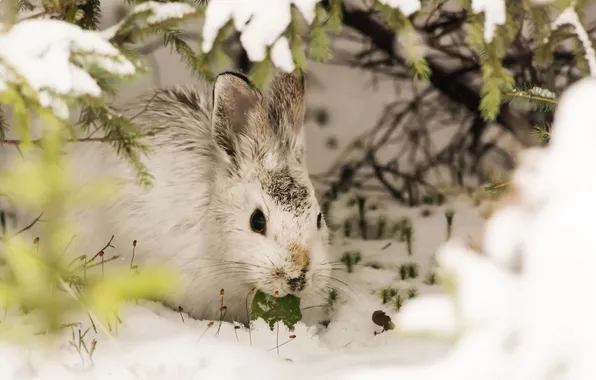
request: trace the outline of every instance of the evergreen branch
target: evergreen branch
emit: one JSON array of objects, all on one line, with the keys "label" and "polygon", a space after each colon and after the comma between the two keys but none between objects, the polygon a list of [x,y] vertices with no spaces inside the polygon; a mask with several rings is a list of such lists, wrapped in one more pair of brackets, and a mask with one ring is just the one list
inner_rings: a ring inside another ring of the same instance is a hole
[{"label": "evergreen branch", "polygon": [[[91,143],[95,142],[106,143],[114,142],[118,141],[119,137],[105,135],[101,137],[96,137],[72,138],[64,140],[69,143],[81,142],[85,143],[87,142]],[[8,145],[17,146],[24,142],[23,140],[17,139],[6,139],[2,138],[0,141],[0,145],[4,144]],[[28,141],[36,146],[40,146],[43,141],[42,139],[36,139]],[[143,137],[152,136],[156,134],[156,132],[149,132],[144,134],[139,135],[139,137]]]},{"label": "evergreen branch", "polygon": [[310,36],[310,54],[313,59],[320,62],[326,62],[331,56],[331,51],[329,45],[328,37],[325,28],[325,10],[319,2],[315,8],[315,17],[313,21]]},{"label": "evergreen branch", "polygon": [[494,194],[494,195],[498,195],[501,194],[507,190],[507,189],[513,182],[510,178],[509,180],[492,184],[486,185],[484,188],[485,190]]},{"label": "evergreen branch", "polygon": [[331,0],[329,16],[328,24],[330,28],[335,34],[339,34],[341,31],[343,14],[341,4],[341,0]]},{"label": "evergreen branch", "polygon": [[5,117],[5,113],[3,108],[0,108],[0,141],[4,140],[6,135],[6,131],[8,128]]},{"label": "evergreen branch", "polygon": [[158,23],[147,24],[146,19],[153,15],[153,11],[149,9],[133,13],[129,15],[123,20],[110,41],[119,48],[126,43],[137,43],[140,39],[163,34],[165,32],[172,32],[176,30],[176,26],[183,22],[196,18],[202,15],[202,11],[200,9],[193,13],[179,17],[166,19]]},{"label": "evergreen branch", "polygon": [[556,100],[549,98],[542,97],[536,96],[526,93],[513,91],[514,92],[509,92],[505,94],[505,95],[516,98],[521,98],[529,100],[534,100],[539,102],[543,102],[554,105],[558,104]]},{"label": "evergreen branch", "polygon": [[534,126],[534,130],[535,134],[544,145],[550,141],[551,133],[551,125],[547,123],[541,123],[541,124]]},{"label": "evergreen branch", "polygon": [[377,2],[375,6],[379,9],[383,20],[396,32],[396,38],[399,43],[400,47],[404,54],[405,62],[414,78],[421,79],[428,83],[431,73],[427,60],[424,56],[422,44],[410,20],[398,9],[393,8],[385,4]]},{"label": "evergreen branch", "polygon": [[296,68],[302,70],[306,70],[307,59],[303,49],[302,38],[299,26],[298,21],[297,9],[294,7],[292,7],[291,20],[289,25],[286,31],[285,35],[289,42],[292,55]]},{"label": "evergreen branch", "polygon": [[221,66],[226,66],[228,62],[229,58],[223,51],[223,42],[230,33],[233,28],[233,20],[229,20],[218,32],[210,52],[206,53],[199,52],[199,65],[202,76],[212,82],[215,80],[215,75],[211,70],[212,67]]},{"label": "evergreen branch", "polygon": [[141,185],[147,186],[151,185],[152,177],[148,169],[141,161],[141,154],[146,154],[148,150],[147,146],[140,142],[140,138],[152,135],[151,133],[147,134],[143,134],[133,120],[126,117],[112,110],[107,106],[100,107],[90,106],[85,109],[85,115],[82,114],[79,124],[93,125],[98,130],[103,130],[104,136],[99,138],[91,137],[81,139],[84,142],[92,142],[94,141],[110,143],[116,151],[119,156],[127,160],[135,169]]},{"label": "evergreen branch", "polygon": [[87,0],[68,0],[57,4],[48,2],[44,2],[44,10],[39,12],[19,19],[21,21],[29,20],[64,13],[66,9],[72,6],[77,6],[85,4]]},{"label": "evergreen branch", "polygon": [[575,33],[583,46],[586,60],[589,68],[589,72],[591,76],[596,76],[596,53],[589,35],[583,26],[576,11],[572,5],[563,11],[555,20],[552,24],[552,28],[556,29],[563,25],[567,24],[573,26]]},{"label": "evergreen branch", "polygon": [[[465,76],[460,73],[472,73],[479,69],[476,60],[470,62],[462,68],[455,68],[451,64],[433,56],[428,56],[427,61],[431,71],[430,82],[435,89],[455,103],[459,104],[472,113],[476,114],[480,108],[480,97],[475,85]],[[374,48],[385,54],[388,58],[384,61],[388,64],[400,66],[405,65],[405,59],[396,48],[395,33],[375,17],[370,11],[348,8],[342,3],[343,20],[344,25],[360,35],[367,37]],[[502,104],[497,112],[496,121],[513,134],[523,143],[532,143],[535,139],[527,133],[532,127],[525,118],[512,111],[508,104]],[[479,123],[471,133],[480,135],[486,123]],[[323,0],[323,3],[328,5],[328,1]],[[509,81],[513,78],[509,75]]]},{"label": "evergreen branch", "polygon": [[495,34],[491,43],[487,45],[484,39],[483,28],[480,15],[475,15],[470,17],[470,23],[466,37],[466,40],[471,49],[477,53],[480,59],[482,77],[483,81],[481,92],[480,110],[482,117],[486,120],[495,120],[500,110],[503,100],[503,94],[511,89],[515,84],[514,78],[503,66],[502,59],[506,51],[505,47],[512,37],[511,31],[506,28],[504,32],[499,32]]},{"label": "evergreen branch", "polygon": [[515,89],[504,94],[504,100],[510,102],[514,107],[531,109],[535,111],[546,112],[550,112],[554,111],[558,103],[555,93],[545,89],[537,87],[532,87],[528,89]]},{"label": "evergreen branch", "polygon": [[79,19],[76,23],[78,25],[82,28],[88,30],[97,30],[100,21],[101,15],[101,4],[100,0],[88,0],[83,4],[77,6],[77,9],[83,12],[83,17]]},{"label": "evergreen branch", "polygon": [[252,68],[249,76],[256,87],[262,87],[265,83],[266,79],[271,71],[273,67],[273,65],[268,52],[266,57],[263,61],[255,63]]},{"label": "evergreen branch", "polygon": [[206,74],[205,68],[200,59],[192,49],[180,36],[180,31],[172,30],[164,33],[164,44],[171,47],[171,50],[176,51],[180,56],[184,65],[190,70],[193,75],[197,75],[202,77]]}]

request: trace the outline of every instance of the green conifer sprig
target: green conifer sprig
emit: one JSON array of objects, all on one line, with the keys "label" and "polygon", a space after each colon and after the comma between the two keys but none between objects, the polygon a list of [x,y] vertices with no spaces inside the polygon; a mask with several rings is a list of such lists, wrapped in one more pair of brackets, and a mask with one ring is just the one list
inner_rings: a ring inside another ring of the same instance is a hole
[{"label": "green conifer sprig", "polygon": [[0,108],[0,140],[4,140],[6,137],[6,130],[8,129],[8,125],[7,125],[5,116],[4,109]]},{"label": "green conifer sprig", "polygon": [[[294,63],[297,69],[305,71],[307,59],[305,51],[309,51],[309,58],[318,61],[324,62],[332,57],[328,34],[329,30],[338,34],[342,25],[342,0],[331,0],[329,13],[320,2],[315,7],[315,16],[307,34],[303,32],[300,27],[302,16],[298,10],[293,6],[291,12],[291,21],[282,35],[288,39]],[[201,65],[204,72],[225,60],[229,59],[221,47],[225,38],[233,28],[233,23],[230,21],[219,31],[212,48],[208,53],[199,53]],[[264,84],[273,67],[269,51],[263,61],[254,63],[250,76],[254,83],[259,87]],[[305,50],[303,39],[306,35],[309,40]]]},{"label": "green conifer sprig", "polygon": [[[300,70],[305,71],[306,69],[307,59],[304,50],[301,31],[298,22],[299,18],[298,11],[296,7],[292,7],[291,11],[292,13],[292,17],[288,28],[285,35],[289,42],[295,66]],[[339,2],[338,0],[334,2]]]},{"label": "green conifer sprig", "polygon": [[504,101],[506,101],[516,108],[525,109],[541,112],[553,112],[558,104],[557,94],[549,90],[535,86],[519,86],[505,94]]},{"label": "green conifer sprig", "polygon": [[341,0],[332,0],[331,3],[328,23],[330,30],[336,34],[340,33],[342,29],[342,24],[343,16]]},{"label": "green conifer sprig", "polygon": [[[215,80],[214,68],[218,66],[225,66],[228,64],[230,57],[223,51],[223,44],[226,39],[231,33],[233,29],[233,21],[229,20],[218,32],[213,44],[212,48],[208,53],[198,52],[198,60],[199,72],[202,77],[212,82]],[[198,45],[202,45],[202,40],[199,35]]]},{"label": "green conifer sprig", "polygon": [[534,126],[534,133],[537,138],[544,144],[548,143],[550,140],[552,124],[544,122]]},{"label": "green conifer sprig", "polygon": [[109,41],[119,48],[123,45],[137,43],[146,38],[156,36],[160,36],[165,32],[179,31],[180,24],[186,21],[200,17],[203,13],[203,9],[199,8],[195,12],[188,14],[180,18],[174,18],[166,19],[158,23],[147,23],[146,20],[153,14],[152,10],[146,10],[132,13],[126,16],[122,21],[115,34]]},{"label": "green conifer sprig", "polygon": [[119,156],[127,160],[136,170],[139,183],[144,186],[150,186],[153,178],[148,169],[141,161],[141,156],[147,153],[147,146],[143,144],[140,140],[142,133],[140,129],[133,120],[124,116],[107,105],[89,105],[82,110],[79,120],[79,126],[85,130],[102,131],[102,141],[111,145],[116,151]]},{"label": "green conifer sprig", "polygon": [[263,87],[273,68],[273,64],[271,60],[269,52],[268,52],[266,57],[263,61],[255,63],[251,69],[249,76],[250,76],[251,80],[256,87]]},{"label": "green conifer sprig", "polygon": [[492,181],[492,183],[485,185],[484,189],[492,195],[497,196],[501,195],[508,189],[512,182],[510,173],[506,173],[499,176]]},{"label": "green conifer sprig", "polygon": [[548,39],[551,34],[551,30],[550,26],[551,18],[548,7],[538,7],[529,5],[525,5],[528,12],[528,22],[525,23],[532,37],[536,47],[533,51],[533,57],[534,61],[545,66],[550,64],[553,56],[552,51],[548,49],[549,44]]},{"label": "green conifer sprig", "polygon": [[505,53],[506,40],[504,34],[510,34],[498,28],[496,33],[491,43],[487,44],[484,38],[483,21],[484,15],[475,15],[470,17],[470,23],[466,39],[471,49],[477,53],[480,59],[483,82],[481,93],[480,111],[484,119],[489,120],[494,120],[499,112],[502,101],[502,93],[514,87],[515,82],[513,76],[502,66],[501,59]]},{"label": "green conifer sprig", "polygon": [[382,19],[396,32],[396,39],[401,42],[400,46],[404,54],[408,66],[413,77],[424,81],[428,81],[431,75],[431,71],[425,58],[422,50],[422,46],[418,39],[416,32],[410,20],[399,10],[382,3],[376,2],[376,7],[380,12]]},{"label": "green conifer sprig", "polygon": [[97,30],[100,21],[101,15],[101,4],[100,0],[88,0],[82,4],[74,6],[75,10],[82,12],[82,17],[74,23],[78,24],[82,29],[91,30]]},{"label": "green conifer sprig", "polygon": [[318,3],[315,8],[315,17],[312,26],[310,36],[311,41],[310,46],[310,55],[315,61],[324,62],[328,60],[331,56],[331,51],[327,34],[326,27],[325,29],[327,16],[325,11],[320,3]]}]

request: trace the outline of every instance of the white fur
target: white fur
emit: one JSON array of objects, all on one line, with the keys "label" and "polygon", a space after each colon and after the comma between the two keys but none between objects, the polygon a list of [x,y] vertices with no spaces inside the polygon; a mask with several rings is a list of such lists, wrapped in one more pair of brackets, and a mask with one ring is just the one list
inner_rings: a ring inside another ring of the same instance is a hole
[{"label": "white fur", "polygon": [[[116,155],[112,147],[104,143],[71,143],[68,153],[68,161],[74,171],[76,181],[82,184],[100,177],[114,177],[123,181],[118,196],[112,201],[99,207],[88,207],[71,214],[77,230],[77,235],[69,251],[71,255],[93,255],[114,235],[114,250],[106,250],[106,258],[115,254],[122,255],[121,265],[129,265],[132,252],[132,241],[137,240],[134,262],[142,269],[145,264],[169,265],[182,273],[183,287],[180,293],[167,301],[174,307],[180,306],[194,318],[220,319],[220,289],[225,289],[224,303],[227,307],[225,319],[247,322],[246,301],[249,290],[255,287],[270,293],[278,291],[281,296],[288,292],[286,281],[274,276],[278,270],[290,275],[299,274],[293,265],[288,248],[294,242],[309,248],[312,266],[307,275],[307,288],[299,294],[304,304],[312,304],[327,288],[329,269],[327,253],[328,238],[325,223],[319,231],[316,224],[319,207],[305,167],[296,157],[275,151],[269,152],[260,164],[244,161],[239,177],[230,177],[225,170],[226,161],[212,139],[210,121],[181,103],[169,103],[166,95],[162,101],[152,104],[136,120],[143,129],[165,127],[164,133],[143,139],[153,150],[143,159],[154,178],[153,188],[144,189],[137,185],[135,173],[130,164]],[[299,214],[281,209],[262,189],[259,179],[264,170],[278,168],[286,164],[309,190],[310,208]],[[267,236],[253,232],[249,225],[249,218],[257,206],[267,215]],[[211,113],[210,89],[197,91],[200,95],[200,110]],[[152,98],[150,93],[144,100],[134,104],[124,113],[131,116],[147,105],[143,101]],[[10,149],[10,158],[4,164],[20,159],[13,146],[0,146],[5,156]],[[179,145],[181,139],[193,140],[194,151],[183,150]],[[21,214],[19,226],[29,223]],[[296,138],[301,142],[303,133],[299,129]],[[188,93],[195,90],[178,88]]]}]

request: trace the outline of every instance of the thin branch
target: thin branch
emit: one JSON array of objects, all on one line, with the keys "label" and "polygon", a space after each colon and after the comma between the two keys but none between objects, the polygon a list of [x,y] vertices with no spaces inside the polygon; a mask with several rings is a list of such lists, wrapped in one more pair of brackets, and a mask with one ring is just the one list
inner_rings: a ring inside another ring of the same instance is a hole
[{"label": "thin branch", "polygon": [[20,230],[11,236],[11,238],[12,238],[25,232],[29,230],[38,222],[39,222],[43,214],[43,212],[41,212],[31,223]]},{"label": "thin branch", "polygon": [[111,237],[104,247],[100,250],[88,261],[84,264],[85,266],[94,260],[105,251],[108,247],[115,248],[111,244],[114,238],[114,235],[111,236]]},{"label": "thin branch", "polygon": [[[115,141],[119,141],[122,139],[119,137],[115,137],[104,136],[100,137],[89,137],[74,139],[69,139],[66,141],[70,143],[75,142],[99,142],[103,143]],[[22,140],[16,139],[4,139],[0,141],[0,145],[5,144],[9,145],[18,146],[22,143]],[[153,136],[158,133],[158,129],[153,131],[144,133],[138,137],[144,137]],[[30,142],[35,145],[40,146],[43,139],[37,139]]]}]

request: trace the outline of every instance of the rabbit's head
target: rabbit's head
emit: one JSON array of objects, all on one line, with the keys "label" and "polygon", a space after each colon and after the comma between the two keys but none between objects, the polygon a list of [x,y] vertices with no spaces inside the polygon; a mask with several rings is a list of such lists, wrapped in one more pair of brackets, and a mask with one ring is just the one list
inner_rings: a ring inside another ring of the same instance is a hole
[{"label": "rabbit's head", "polygon": [[319,293],[326,289],[330,271],[328,261],[328,230],[306,168],[303,133],[304,111],[304,83],[302,75],[279,73],[273,78],[268,95],[264,95],[243,75],[228,72],[217,76],[213,92],[212,137],[214,141],[217,166],[214,174],[212,194],[207,222],[217,233],[210,234],[215,240],[209,245],[217,247],[214,251],[226,255],[221,260],[235,263],[234,276],[240,275],[247,285],[272,295],[276,292],[283,296],[289,293],[301,296]]}]

